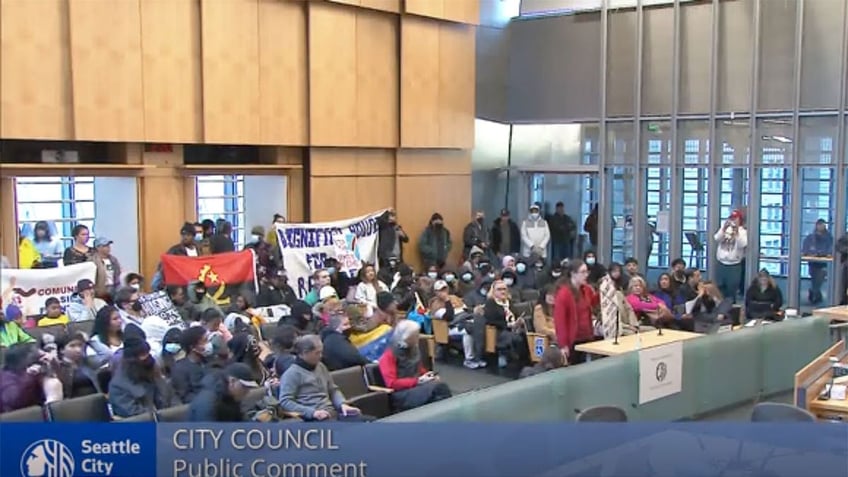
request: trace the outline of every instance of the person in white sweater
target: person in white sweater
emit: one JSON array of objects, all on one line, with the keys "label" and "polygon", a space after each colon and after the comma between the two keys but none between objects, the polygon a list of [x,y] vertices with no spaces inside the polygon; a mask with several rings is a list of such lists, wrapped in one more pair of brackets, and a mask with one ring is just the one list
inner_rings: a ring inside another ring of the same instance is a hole
[{"label": "person in white sweater", "polygon": [[530,206],[528,217],[522,222],[520,230],[522,245],[522,255],[525,257],[538,256],[536,257],[547,258],[547,248],[550,241],[550,231],[547,221],[541,217],[539,204],[535,203]]},{"label": "person in white sweater", "polygon": [[734,210],[714,236],[717,246],[716,256],[717,262],[717,286],[724,297],[735,301],[736,294],[739,289],[744,273],[744,263],[748,242],[747,230],[744,226],[744,217],[740,210]]}]

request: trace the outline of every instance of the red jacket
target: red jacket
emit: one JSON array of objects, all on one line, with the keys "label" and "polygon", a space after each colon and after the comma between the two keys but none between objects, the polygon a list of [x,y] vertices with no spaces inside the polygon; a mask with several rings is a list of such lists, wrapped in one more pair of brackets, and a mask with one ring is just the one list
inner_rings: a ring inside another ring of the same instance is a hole
[{"label": "red jacket", "polygon": [[577,341],[590,340],[594,334],[592,322],[592,309],[600,302],[597,294],[589,285],[583,285],[581,289],[582,299],[577,303],[569,286],[561,286],[556,294],[553,310],[555,330],[559,348],[572,348]]},{"label": "red jacket", "polygon": [[[397,373],[397,362],[392,349],[388,347],[379,360],[379,368],[385,384],[387,387],[397,391],[414,388],[418,383],[418,376],[414,377],[398,378]],[[426,374],[427,370],[420,363],[419,368],[419,376]]]}]

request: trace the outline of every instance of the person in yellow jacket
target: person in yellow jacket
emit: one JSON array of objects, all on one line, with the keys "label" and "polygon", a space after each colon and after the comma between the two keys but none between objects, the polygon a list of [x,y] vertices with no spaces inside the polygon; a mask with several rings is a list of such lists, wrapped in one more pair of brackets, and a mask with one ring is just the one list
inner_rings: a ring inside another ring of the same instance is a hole
[{"label": "person in yellow jacket", "polygon": [[24,269],[30,269],[41,262],[41,255],[36,248],[33,242],[29,238],[22,236],[19,241],[19,268]]},{"label": "person in yellow jacket", "polygon": [[282,224],[286,223],[286,219],[283,215],[279,214],[274,214],[272,224],[266,236],[266,242],[272,245],[276,251],[278,243],[277,240],[276,224]]}]

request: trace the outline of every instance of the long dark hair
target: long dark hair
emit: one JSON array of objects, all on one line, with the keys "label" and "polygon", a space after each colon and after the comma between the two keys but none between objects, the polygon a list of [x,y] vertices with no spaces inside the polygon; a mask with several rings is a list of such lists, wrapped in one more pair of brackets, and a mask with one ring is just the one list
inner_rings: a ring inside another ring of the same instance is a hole
[{"label": "long dark hair", "polygon": [[546,285],[541,292],[537,301],[537,304],[541,306],[542,310],[546,316],[552,316],[552,312],[551,307],[547,302],[546,297],[549,294],[555,294],[557,289],[555,285]]},{"label": "long dark hair", "polygon": [[575,302],[579,302],[582,298],[582,294],[580,290],[573,285],[572,279],[573,275],[583,267],[586,263],[581,259],[576,258],[569,261],[567,265],[563,269],[563,274],[557,283],[557,288],[564,286],[567,286],[573,295]]},{"label": "long dark hair", "polygon": [[[113,306],[105,306],[96,313],[92,329],[91,337],[98,336],[101,342],[108,345],[109,330],[111,326],[111,317],[113,312],[118,312],[117,308]],[[123,342],[123,334],[121,330],[118,330],[117,335]]]},{"label": "long dark hair", "polygon": [[[52,238],[49,225],[46,221],[39,221],[34,225],[33,236],[33,241],[37,243],[40,242],[51,242]],[[43,238],[39,238],[38,233],[39,230],[43,230],[45,233]]]}]

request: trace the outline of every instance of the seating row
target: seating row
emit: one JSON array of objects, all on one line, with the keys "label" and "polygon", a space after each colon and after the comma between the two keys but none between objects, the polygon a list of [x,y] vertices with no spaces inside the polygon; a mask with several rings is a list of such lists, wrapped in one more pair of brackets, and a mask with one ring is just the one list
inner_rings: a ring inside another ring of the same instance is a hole
[{"label": "seating row", "polygon": [[447,421],[573,421],[577,410],[602,405],[614,406],[627,410],[629,420],[670,421],[691,418],[744,402],[792,389],[795,373],[830,345],[828,319],[804,318],[697,338],[683,342],[683,369],[682,392],[639,406],[639,352],[631,352],[537,375],[532,377],[472,392],[388,417],[385,421],[396,422]]}]

